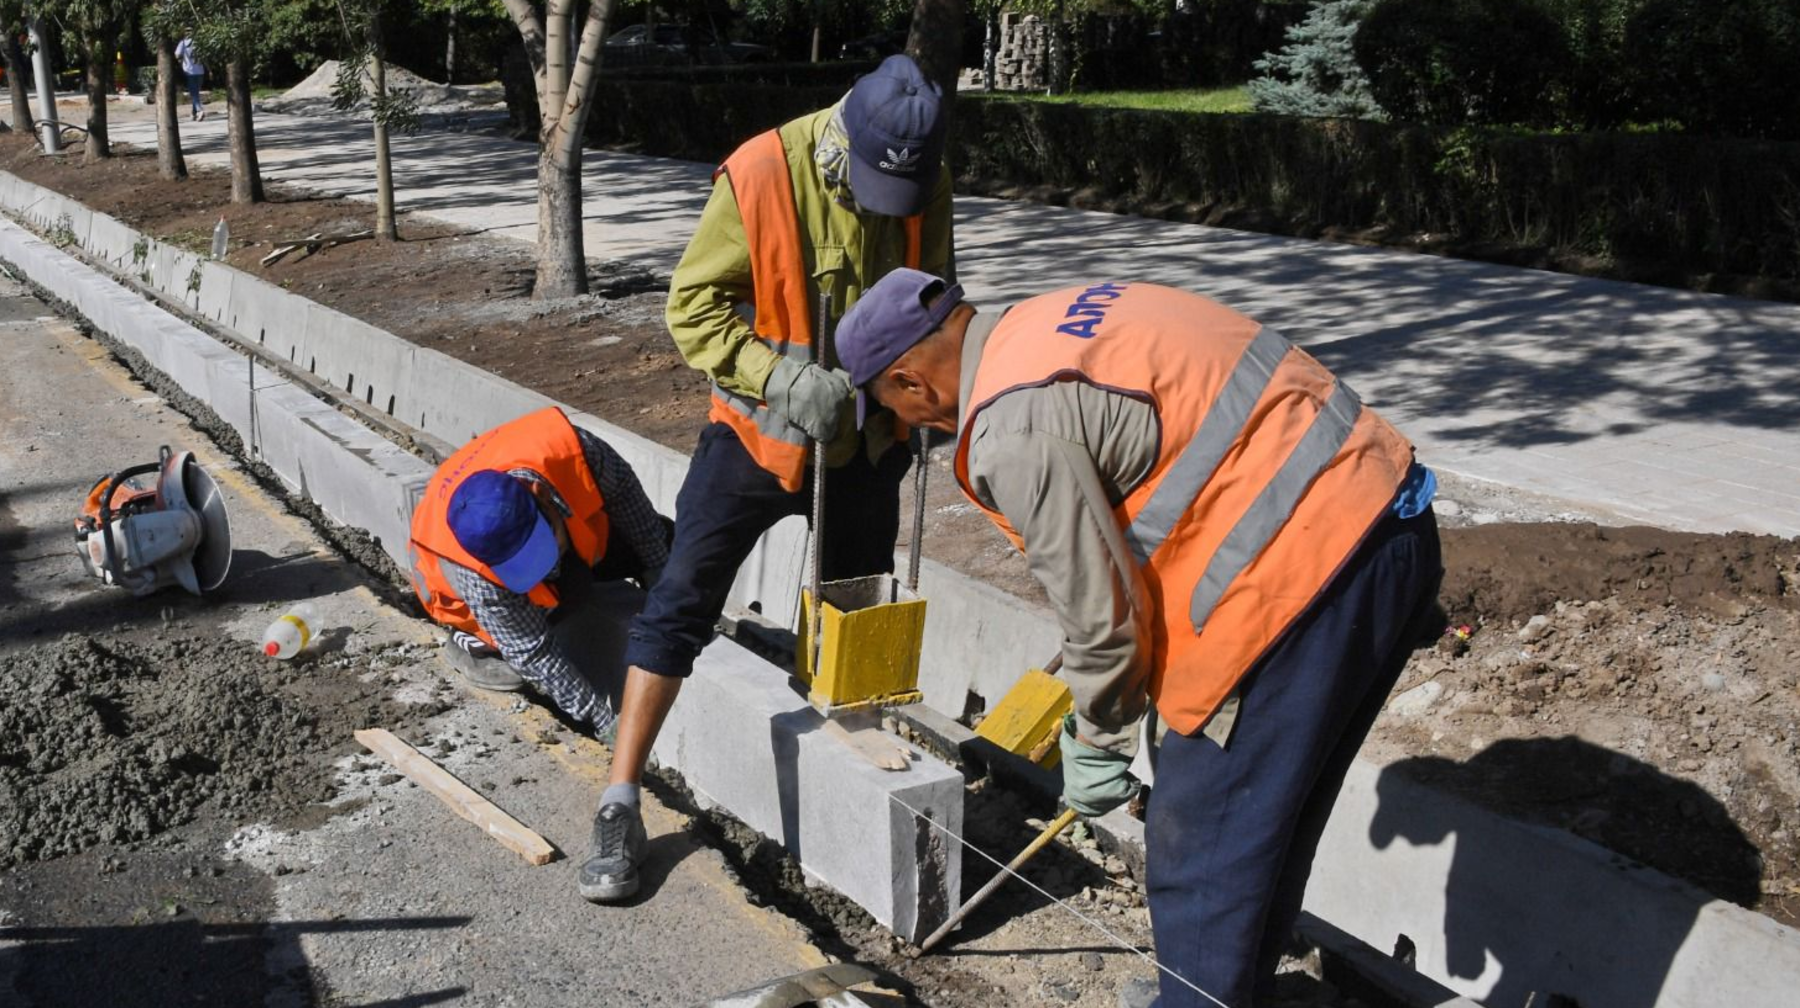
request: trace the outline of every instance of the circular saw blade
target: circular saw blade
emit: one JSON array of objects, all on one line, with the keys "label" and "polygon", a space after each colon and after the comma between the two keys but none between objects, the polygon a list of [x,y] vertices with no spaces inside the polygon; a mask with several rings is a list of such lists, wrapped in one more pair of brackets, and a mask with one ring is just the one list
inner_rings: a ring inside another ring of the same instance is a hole
[{"label": "circular saw blade", "polygon": [[[222,490],[190,452],[182,452],[171,459],[164,475],[164,493],[171,485],[178,486],[186,506],[199,516],[202,534],[191,558],[195,579],[201,592],[213,590],[224,582],[229,572],[232,555],[230,527],[225,498]],[[170,479],[175,473],[179,473],[179,479]]]}]

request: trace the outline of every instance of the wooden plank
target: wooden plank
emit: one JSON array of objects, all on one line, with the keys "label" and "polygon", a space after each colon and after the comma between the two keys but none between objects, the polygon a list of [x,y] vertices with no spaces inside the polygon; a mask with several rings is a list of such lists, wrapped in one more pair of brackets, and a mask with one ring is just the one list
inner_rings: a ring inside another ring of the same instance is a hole
[{"label": "wooden plank", "polygon": [[362,729],[354,732],[356,740],[447,804],[456,814],[480,827],[488,834],[535,866],[546,864],[554,858],[557,850],[539,835],[503,811],[407,743],[384,729]]}]

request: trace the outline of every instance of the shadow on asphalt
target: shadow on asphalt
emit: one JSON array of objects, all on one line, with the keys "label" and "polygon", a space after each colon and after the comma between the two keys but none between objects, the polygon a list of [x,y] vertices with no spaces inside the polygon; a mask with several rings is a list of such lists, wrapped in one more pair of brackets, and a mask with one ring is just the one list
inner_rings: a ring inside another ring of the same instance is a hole
[{"label": "shadow on asphalt", "polygon": [[[458,916],[231,924],[205,924],[190,918],[161,923],[120,926],[15,927],[3,933],[12,946],[0,951],[0,977],[13,975],[15,991],[31,1006],[81,1005],[114,1008],[159,1008],[179,1004],[233,1006],[262,1004],[274,990],[299,998],[298,1003],[313,1003],[316,994],[299,945],[302,935],[450,929],[467,925],[473,918]],[[372,1003],[389,1008],[438,1004],[462,997],[466,989],[456,987]],[[293,963],[281,977],[268,976],[270,962]]]}]

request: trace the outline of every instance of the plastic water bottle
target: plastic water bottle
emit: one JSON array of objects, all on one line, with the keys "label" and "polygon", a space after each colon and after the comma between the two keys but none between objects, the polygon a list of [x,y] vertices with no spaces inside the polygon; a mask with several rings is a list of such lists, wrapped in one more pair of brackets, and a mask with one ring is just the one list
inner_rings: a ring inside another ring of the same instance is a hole
[{"label": "plastic water bottle", "polygon": [[281,660],[290,659],[307,647],[316,636],[320,628],[314,606],[307,601],[297,604],[268,626],[263,637],[262,648],[265,655]]},{"label": "plastic water bottle", "polygon": [[224,216],[221,216],[212,232],[211,251],[211,257],[215,260],[221,260],[225,257],[228,250],[229,234],[229,227]]}]

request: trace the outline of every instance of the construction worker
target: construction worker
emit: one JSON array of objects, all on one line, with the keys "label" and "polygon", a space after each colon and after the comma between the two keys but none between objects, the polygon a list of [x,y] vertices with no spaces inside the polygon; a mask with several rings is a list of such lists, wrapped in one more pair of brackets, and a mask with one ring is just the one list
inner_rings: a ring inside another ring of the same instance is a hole
[{"label": "construction worker", "polygon": [[570,717],[590,725],[599,737],[607,737],[615,722],[612,698],[583,672],[584,664],[571,636],[556,629],[598,582],[631,578],[646,586],[654,583],[667,558],[668,524],[654,511],[631,467],[598,436],[576,427],[554,406],[519,418],[479,435],[449,457],[431,477],[413,514],[409,544],[412,584],[428,615],[452,630],[446,657],[474,686],[509,692],[530,683]]},{"label": "construction worker", "polygon": [[940,157],[944,142],[940,91],[908,56],[893,56],[863,78],[836,104],[749,139],[716,171],[711,197],[671,281],[666,322],[686,360],[712,381],[712,406],[677,501],[674,539],[667,568],[630,630],[625,659],[629,666],[612,764],[590,856],[579,869],[579,890],[590,901],[621,899],[635,892],[645,843],[637,792],[650,747],[698,653],[711,638],[736,572],[762,534],[784,516],[809,514],[809,444],[824,444],[828,471],[822,564],[826,579],[891,573],[899,520],[899,485],[910,463],[903,432],[887,421],[859,431],[850,420],[851,384],[833,360],[829,334],[815,331],[818,298],[828,295],[833,320],[881,275],[905,264],[947,273],[951,267],[951,183]]},{"label": "construction worker", "polygon": [[[1130,771],[1146,710],[1161,732],[1151,754],[1156,783],[1147,810],[1148,896],[1161,974],[1159,1005],[1246,1008],[1264,1001],[1299,908],[1316,846],[1345,773],[1434,606],[1441,567],[1431,500],[1436,481],[1403,437],[1318,362],[1267,327],[1202,296],[1145,283],[1098,283],[1033,297],[995,315],[977,314],[958,288],[920,271],[902,270],[885,277],[848,313],[837,334],[840,356],[862,393],[910,424],[957,434],[954,470],[965,494],[1024,552],[1058,612],[1064,634],[1063,673],[1076,701],[1061,742],[1065,801],[1083,815],[1100,815],[1128,800],[1137,785]],[[1153,987],[1123,995],[1122,1004],[1150,1004]]]}]

